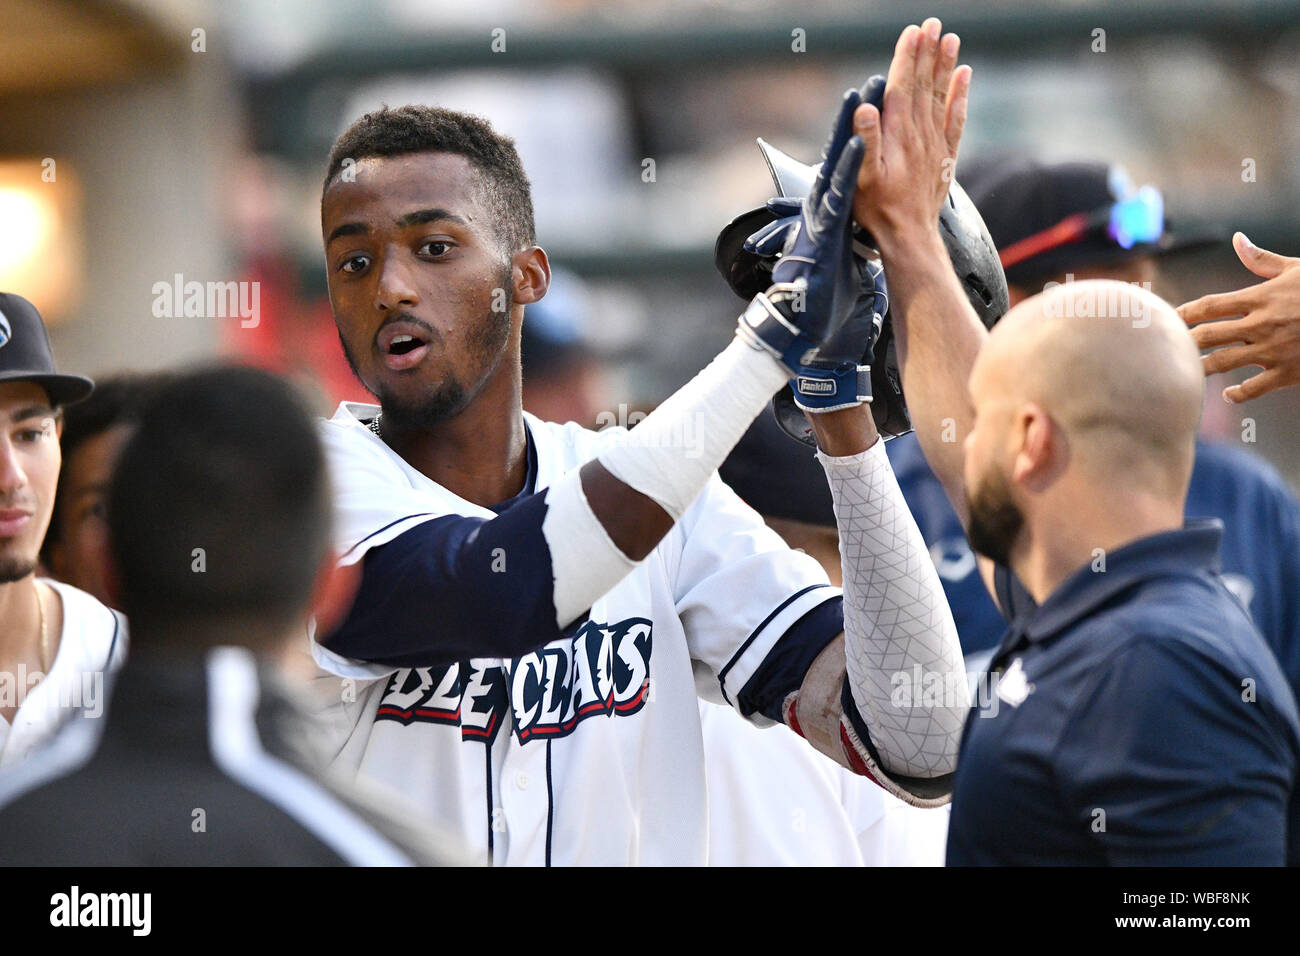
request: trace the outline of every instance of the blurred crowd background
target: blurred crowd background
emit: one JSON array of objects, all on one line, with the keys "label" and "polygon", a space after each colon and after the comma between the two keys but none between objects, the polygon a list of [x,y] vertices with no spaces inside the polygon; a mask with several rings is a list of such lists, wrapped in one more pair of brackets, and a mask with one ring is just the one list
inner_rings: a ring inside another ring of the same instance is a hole
[{"label": "blurred crowd background", "polygon": [[[0,47],[0,288],[32,299],[47,319],[61,367],[90,375],[176,367],[205,357],[234,357],[287,374],[307,386],[324,412],[340,400],[368,397],[344,364],[326,300],[318,199],[329,145],[350,119],[377,105],[421,101],[479,113],[516,140],[534,189],[540,240],[557,272],[551,297],[528,315],[535,368],[555,370],[558,387],[529,402],[539,414],[594,425],[651,407],[694,373],[729,338],[740,306],[713,266],[713,241],[723,224],[771,194],[755,140],[759,135],[807,161],[814,160],[840,91],[885,68],[900,28],[933,13],[964,38],[962,58],[975,69],[963,160],[1020,157],[1121,162],[1136,182],[1158,185],[1176,228],[1219,230],[1222,244],[1167,261],[1156,290],[1175,303],[1251,281],[1225,240],[1235,228],[1279,253],[1300,254],[1300,67],[1300,3],[1236,0],[881,2],[870,0],[474,0],[8,0]],[[1288,389],[1238,409],[1220,402],[1211,388],[1205,430],[1239,442],[1249,416],[1254,447],[1300,488],[1300,442],[1293,441],[1300,392]],[[258,282],[257,319],[157,315],[157,284],[171,285],[183,282]]]}]

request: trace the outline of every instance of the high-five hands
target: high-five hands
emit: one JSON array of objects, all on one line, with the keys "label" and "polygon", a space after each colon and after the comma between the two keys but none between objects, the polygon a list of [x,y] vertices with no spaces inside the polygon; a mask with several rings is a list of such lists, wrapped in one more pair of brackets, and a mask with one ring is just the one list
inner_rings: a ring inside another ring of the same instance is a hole
[{"label": "high-five hands", "polygon": [[854,117],[854,131],[865,143],[865,154],[858,178],[853,213],[855,221],[870,232],[883,256],[896,241],[918,231],[934,231],[953,177],[959,144],[966,118],[971,72],[970,66],[955,67],[960,43],[956,34],[941,35],[941,21],[931,17],[920,27],[908,26],[899,37],[887,79],[883,113],[870,104],[859,107]]}]

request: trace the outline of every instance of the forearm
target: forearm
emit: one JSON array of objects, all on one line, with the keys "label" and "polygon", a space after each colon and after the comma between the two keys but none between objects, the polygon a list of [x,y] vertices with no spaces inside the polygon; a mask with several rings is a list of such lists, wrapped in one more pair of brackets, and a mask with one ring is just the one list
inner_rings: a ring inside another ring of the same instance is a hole
[{"label": "forearm", "polygon": [[556,614],[562,626],[580,615],[644,559],[690,505],[789,373],[768,353],[737,337],[719,356],[636,427],[578,471],[567,475],[548,492],[548,511],[543,526],[554,566]]},{"label": "forearm", "polygon": [[836,457],[854,455],[866,450],[880,440],[870,409],[870,405],[864,404],[855,407],[839,411],[807,415],[819,448],[824,454]]},{"label": "forearm", "polygon": [[[880,443],[860,454],[835,458],[819,454],[830,484],[840,536],[844,587],[845,654],[848,685],[854,705],[885,770],[894,775],[931,779],[953,772],[962,728],[969,705],[969,693],[957,631],[940,582],[923,539],[907,507]],[[922,695],[912,689],[918,682],[928,691]],[[909,693],[899,695],[900,685]]]},{"label": "forearm", "polygon": [[880,248],[893,295],[891,304],[898,354],[908,409],[923,452],[964,525],[967,519],[963,475],[963,440],[972,427],[973,414],[967,389],[969,374],[987,333],[965,296],[937,230],[933,228],[910,235],[904,232],[880,237]]}]

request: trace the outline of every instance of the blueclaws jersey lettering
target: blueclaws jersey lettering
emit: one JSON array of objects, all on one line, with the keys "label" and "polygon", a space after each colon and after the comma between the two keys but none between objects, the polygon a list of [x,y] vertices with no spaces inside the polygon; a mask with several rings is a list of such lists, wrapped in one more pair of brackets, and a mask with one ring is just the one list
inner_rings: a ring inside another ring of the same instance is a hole
[{"label": "blueclaws jersey lettering", "polygon": [[491,741],[510,713],[514,716],[516,734],[521,743],[536,737],[559,737],[569,735],[581,721],[592,717],[635,714],[643,707],[649,692],[649,666],[651,646],[651,621],[631,618],[612,626],[585,621],[570,643],[557,644],[509,662],[507,667],[486,668],[474,661],[438,668],[408,668],[397,672],[389,680],[374,719],[379,720],[438,723],[459,726],[462,738]]},{"label": "blueclaws jersey lettering", "polygon": [[[395,667],[346,658],[312,642],[319,678],[321,731],[338,767],[384,787],[439,826],[455,828],[493,864],[701,864],[708,861],[708,817],[698,698],[731,703],[788,631],[811,611],[839,596],[815,560],[788,547],[716,477],[653,553],[556,640],[516,659],[474,658],[436,667]],[[374,406],[344,404],[322,428],[337,504],[336,545],[348,564],[424,523],[448,516],[495,517],[494,512],[461,499],[409,466],[363,424],[378,411]],[[575,425],[557,426],[524,414],[536,458],[535,489],[539,491],[594,457],[617,430],[595,433]],[[504,563],[524,559],[505,548]],[[756,713],[750,720],[762,726],[771,722]]]}]

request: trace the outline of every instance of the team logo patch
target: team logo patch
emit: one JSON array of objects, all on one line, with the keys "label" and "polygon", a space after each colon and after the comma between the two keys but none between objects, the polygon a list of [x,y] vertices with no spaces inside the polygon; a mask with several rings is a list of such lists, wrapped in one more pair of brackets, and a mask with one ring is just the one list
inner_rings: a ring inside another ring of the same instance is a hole
[{"label": "team logo patch", "polygon": [[1023,668],[1022,659],[1017,657],[1010,666],[1001,676],[997,684],[997,696],[1013,707],[1017,707],[1025,701],[1029,695],[1035,689],[1035,685],[1028,681]]},{"label": "team logo patch", "polygon": [[519,741],[567,736],[584,720],[600,716],[630,716],[643,709],[648,697],[653,623],[646,618],[630,618],[613,625],[586,621],[568,638],[500,666],[493,662],[470,661],[439,668],[416,668],[399,671],[390,679],[376,714],[376,720],[393,720],[407,725],[418,722],[460,725],[462,739],[492,741],[510,712]]},{"label": "team logo patch", "polygon": [[0,349],[11,341],[12,331],[10,323],[6,315],[0,310]]}]

